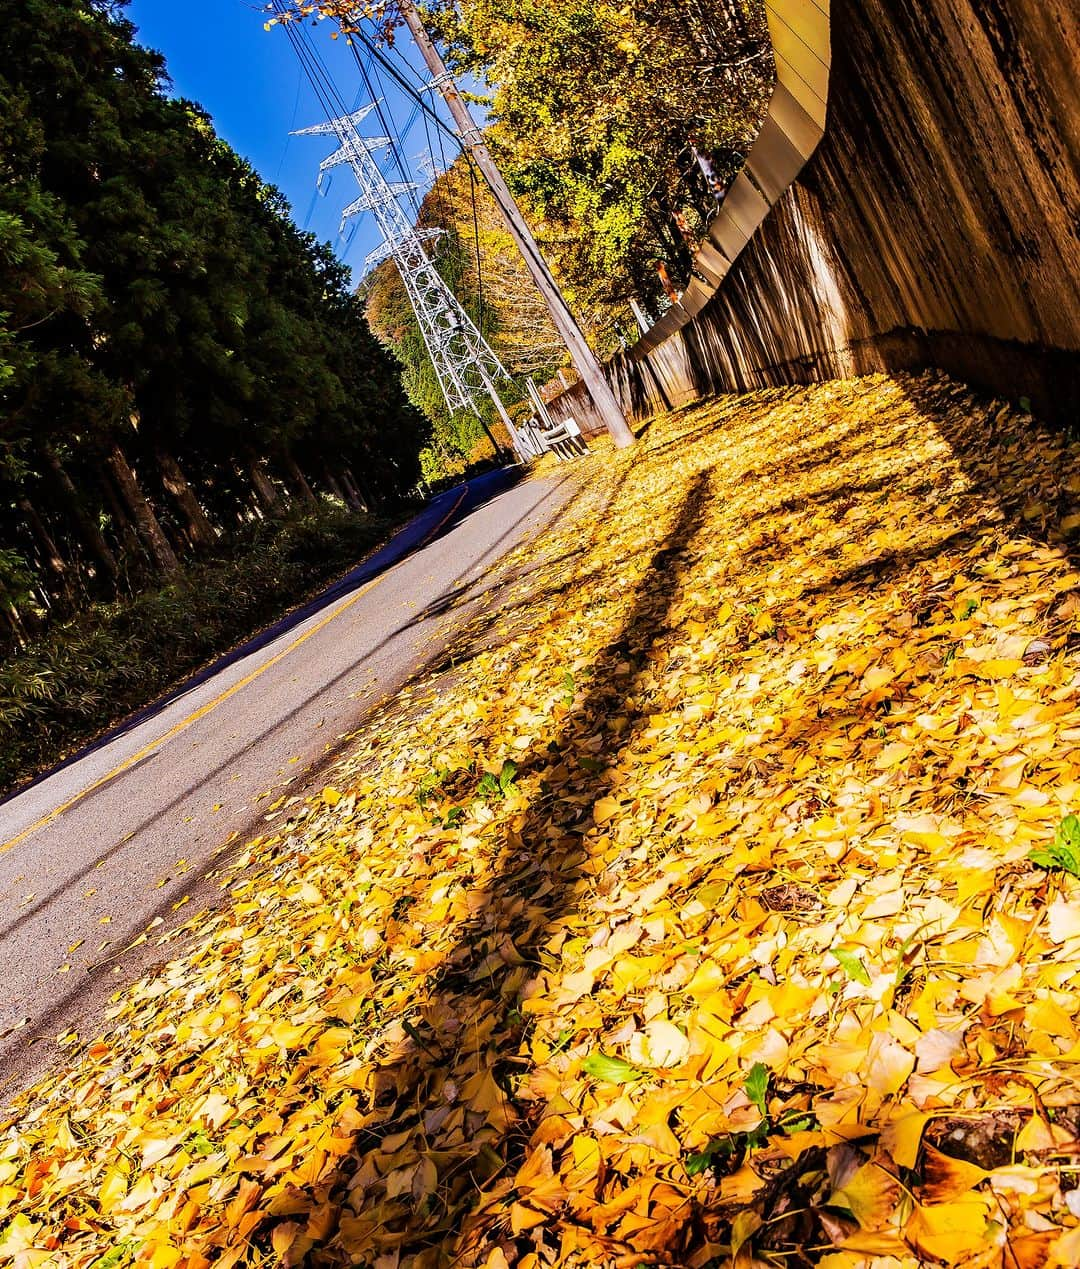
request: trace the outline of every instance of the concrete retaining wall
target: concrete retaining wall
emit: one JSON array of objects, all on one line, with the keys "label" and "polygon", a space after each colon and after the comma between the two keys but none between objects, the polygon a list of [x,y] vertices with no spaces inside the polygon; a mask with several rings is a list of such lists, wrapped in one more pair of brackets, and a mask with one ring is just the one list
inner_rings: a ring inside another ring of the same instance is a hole
[{"label": "concrete retaining wall", "polygon": [[[813,0],[770,0],[769,22],[777,57],[778,85],[767,122],[697,261],[709,283],[694,282],[678,304],[632,348],[611,361],[608,374],[627,409],[636,419],[704,395],[864,372],[935,365],[995,394],[1029,397],[1038,413],[1070,423],[1080,416],[1080,40],[1075,0],[833,0],[831,8]],[[553,402],[553,414],[573,413],[587,426],[591,416],[578,386]]]}]

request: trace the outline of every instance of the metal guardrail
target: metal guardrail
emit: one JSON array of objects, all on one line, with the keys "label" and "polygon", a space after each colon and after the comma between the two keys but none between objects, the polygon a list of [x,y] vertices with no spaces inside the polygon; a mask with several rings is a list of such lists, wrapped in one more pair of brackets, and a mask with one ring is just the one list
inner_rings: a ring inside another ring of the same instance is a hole
[{"label": "metal guardrail", "polygon": [[514,429],[514,447],[521,461],[527,463],[536,458],[542,457],[544,453],[551,452],[562,462],[590,453],[588,446],[574,417],[568,417],[558,424],[550,421],[546,427],[536,422],[530,422],[519,428]]}]

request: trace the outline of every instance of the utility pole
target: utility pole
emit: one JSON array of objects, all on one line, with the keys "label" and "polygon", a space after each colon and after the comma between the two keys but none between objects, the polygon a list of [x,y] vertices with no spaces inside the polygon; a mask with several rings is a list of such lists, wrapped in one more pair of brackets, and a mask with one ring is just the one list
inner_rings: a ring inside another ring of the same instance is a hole
[{"label": "utility pole", "polygon": [[629,299],[629,306],[634,316],[641,334],[646,334],[653,323],[645,309],[635,297],[631,296]]},{"label": "utility pole", "polygon": [[489,151],[475,122],[440,54],[428,34],[411,0],[398,0],[398,8],[433,76],[432,86],[439,89],[454,120],[462,143],[472,156],[490,188],[500,212],[551,314],[553,321],[592,400],[593,406],[619,449],[634,444],[635,438],[594,354],[588,344],[541,254],[538,246]]}]

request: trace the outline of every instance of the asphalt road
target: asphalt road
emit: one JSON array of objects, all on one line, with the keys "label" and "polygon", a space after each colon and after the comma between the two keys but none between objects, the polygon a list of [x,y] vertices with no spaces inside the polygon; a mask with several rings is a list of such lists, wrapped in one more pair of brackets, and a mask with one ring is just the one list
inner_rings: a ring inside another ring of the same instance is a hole
[{"label": "asphalt road", "polygon": [[189,688],[158,710],[0,806],[0,1091],[16,1089],[59,1058],[57,1039],[74,1029],[84,1037],[96,1033],[102,1005],[119,986],[165,956],[154,938],[124,955],[123,950],[159,915],[158,935],[216,898],[216,883],[206,877],[229,835],[260,832],[273,801],[319,785],[319,769],[382,700],[394,694],[490,601],[485,580],[504,553],[555,516],[574,491],[570,477],[525,480],[454,520],[470,504],[445,498],[411,525],[399,543],[414,552],[373,578],[319,604]]}]

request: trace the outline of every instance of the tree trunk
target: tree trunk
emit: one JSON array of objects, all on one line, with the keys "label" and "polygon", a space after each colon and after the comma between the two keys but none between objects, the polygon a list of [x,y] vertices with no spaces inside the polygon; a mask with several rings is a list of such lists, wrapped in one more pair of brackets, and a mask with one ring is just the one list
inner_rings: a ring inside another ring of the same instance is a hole
[{"label": "tree trunk", "polygon": [[216,543],[216,534],[198,498],[173,455],[164,449],[158,449],[156,456],[165,489],[172,496],[185,523],[188,538],[193,548],[198,551],[208,549]]},{"label": "tree trunk", "polygon": [[684,290],[691,279],[693,267],[693,258],[682,239],[672,230],[668,218],[671,214],[663,203],[663,213],[660,217],[650,213],[646,217],[652,228],[661,247],[665,252],[668,263],[676,274],[676,280],[680,290]]},{"label": "tree trunk", "polygon": [[268,516],[276,516],[280,510],[280,499],[277,491],[267,474],[261,458],[254,454],[248,454],[247,459],[247,470],[258,502],[263,512]]},{"label": "tree trunk", "polygon": [[26,627],[15,603],[4,585],[0,581],[0,611],[9,630],[12,641],[24,649],[29,642]]},{"label": "tree trunk", "polygon": [[365,514],[370,511],[366,501],[358,488],[350,470],[344,467],[341,474],[343,484],[350,496],[350,504],[354,510]]},{"label": "tree trunk", "polygon": [[289,451],[284,451],[281,457],[283,465],[294,489],[301,499],[313,507],[318,506],[318,500],[303,472],[293,455]]},{"label": "tree trunk", "polygon": [[138,532],[160,572],[168,576],[174,575],[180,571],[180,564],[164,533],[155,513],[144,495],[135,475],[119,445],[114,442],[107,461],[111,472],[115,478],[121,497],[129,510]]},{"label": "tree trunk", "polygon": [[328,465],[323,465],[323,473],[325,481],[332,494],[340,500],[343,504],[348,505],[348,499],[346,493]]},{"label": "tree trunk", "polygon": [[381,505],[382,499],[375,495],[369,483],[361,477],[357,477],[350,466],[348,473],[350,479],[356,488],[367,509],[376,509]]},{"label": "tree trunk", "polygon": [[653,323],[645,308],[634,296],[628,298],[629,306],[634,316],[641,334],[647,333]]},{"label": "tree trunk", "polygon": [[70,603],[72,596],[72,589],[68,565],[61,555],[47,527],[28,496],[24,493],[17,498],[17,505],[24,516],[38,544],[40,554],[46,570],[52,579],[52,585],[48,588],[53,594]]},{"label": "tree trunk", "polygon": [[119,541],[123,562],[129,574],[141,575],[145,573],[146,555],[126,509],[117,492],[116,481],[112,478],[108,464],[103,464],[99,471],[99,480],[105,495],[116,536]]},{"label": "tree trunk", "polygon": [[42,445],[41,452],[53,475],[69,511],[76,524],[85,543],[107,577],[114,583],[119,572],[117,561],[108,546],[98,524],[84,509],[74,485],[64,468],[57,454],[47,445]]},{"label": "tree trunk", "polygon": [[7,637],[7,642],[21,647],[25,647],[25,640],[20,631],[17,617],[6,603],[0,603],[0,614]]}]

